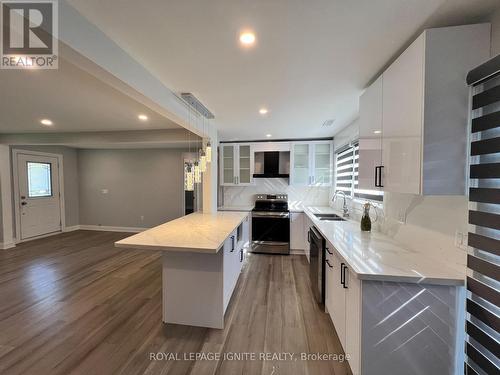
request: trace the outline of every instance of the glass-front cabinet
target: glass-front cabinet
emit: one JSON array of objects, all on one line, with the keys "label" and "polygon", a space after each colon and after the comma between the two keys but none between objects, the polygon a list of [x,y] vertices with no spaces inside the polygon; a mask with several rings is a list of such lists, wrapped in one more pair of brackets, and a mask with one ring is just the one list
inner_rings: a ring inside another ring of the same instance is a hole
[{"label": "glass-front cabinet", "polygon": [[253,184],[254,158],[254,153],[250,144],[221,144],[220,181],[222,186],[243,186]]},{"label": "glass-front cabinet", "polygon": [[291,155],[291,166],[290,173],[291,185],[314,186],[330,186],[332,182],[332,141],[314,141],[312,142],[296,142],[292,144]]}]

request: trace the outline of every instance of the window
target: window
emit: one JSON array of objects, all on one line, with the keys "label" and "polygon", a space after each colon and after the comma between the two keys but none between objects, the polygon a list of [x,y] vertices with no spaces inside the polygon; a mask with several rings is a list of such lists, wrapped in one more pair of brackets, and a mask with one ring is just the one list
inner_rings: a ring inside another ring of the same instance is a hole
[{"label": "window", "polygon": [[335,189],[342,191],[349,197],[382,202],[383,200],[383,192],[375,190],[366,190],[358,189],[358,170],[359,148],[358,141],[337,151],[335,155],[336,171]]},{"label": "window", "polygon": [[27,162],[28,198],[48,197],[52,196],[51,173],[51,163]]}]

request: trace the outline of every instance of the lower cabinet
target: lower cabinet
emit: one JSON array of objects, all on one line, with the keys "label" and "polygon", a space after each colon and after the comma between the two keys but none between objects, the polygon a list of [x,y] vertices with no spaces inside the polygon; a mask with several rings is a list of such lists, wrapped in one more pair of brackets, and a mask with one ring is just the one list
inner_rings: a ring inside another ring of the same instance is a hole
[{"label": "lower cabinet", "polygon": [[224,251],[223,258],[223,310],[225,312],[228,305],[237,282],[242,268],[246,249],[249,245],[249,216],[242,222],[238,228],[234,230],[231,234],[225,241],[223,251]]},{"label": "lower cabinet", "polygon": [[463,286],[434,285],[391,281],[361,280],[349,268],[331,244],[327,241],[325,254],[326,290],[325,306],[330,316],[354,375],[407,374],[436,374],[451,375],[463,373],[463,355],[464,351],[462,338],[464,322]]},{"label": "lower cabinet", "polygon": [[304,245],[304,218],[305,214],[301,212],[292,212],[290,222],[290,248],[293,250],[305,250]]},{"label": "lower cabinet", "polygon": [[304,241],[303,239],[304,244],[303,245],[304,251],[308,261],[310,261],[310,253],[309,230],[313,225],[313,223],[310,218],[306,215],[304,214],[303,218],[304,226],[303,224]]},{"label": "lower cabinet", "polygon": [[325,266],[326,278],[325,283],[326,289],[325,302],[326,308],[330,316],[341,344],[346,354],[349,355],[349,361],[352,371],[355,375],[360,373],[360,353],[361,299],[361,283],[337,254],[332,245],[327,241],[326,246]]}]

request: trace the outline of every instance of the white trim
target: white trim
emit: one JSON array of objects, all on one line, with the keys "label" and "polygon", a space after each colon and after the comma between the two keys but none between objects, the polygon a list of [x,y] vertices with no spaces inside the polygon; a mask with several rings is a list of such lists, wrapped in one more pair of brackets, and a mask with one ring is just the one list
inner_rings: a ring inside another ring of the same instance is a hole
[{"label": "white trim", "polygon": [[2,218],[2,225],[0,229],[2,232],[2,240],[5,244],[1,247],[7,246],[14,241],[13,231],[13,227],[12,188],[11,165],[11,154],[9,146],[2,144],[0,147],[0,199],[1,209],[0,213]]},{"label": "white trim", "polygon": [[90,225],[79,225],[79,230],[105,231],[120,232],[138,233],[146,230],[150,228],[136,227],[124,227],[112,226]]},{"label": "white trim", "polygon": [[[19,206],[20,206],[19,197],[18,162],[17,158],[19,154],[26,155],[43,156],[56,158],[58,162],[59,193],[60,209],[61,230],[56,233],[64,232],[66,228],[65,211],[64,186],[63,163],[63,155],[61,154],[48,153],[35,151],[18,149],[12,149],[12,161],[13,185],[15,221],[16,229],[16,244],[30,239],[21,239],[21,228]],[[42,236],[38,236],[35,238],[39,238]]]},{"label": "white trim", "polygon": [[80,225],[75,225],[73,226],[66,226],[63,231],[64,232],[70,232],[82,229],[80,227]]},{"label": "white trim", "polygon": [[302,249],[291,249],[290,251],[290,255],[305,255],[305,251]]},{"label": "white trim", "polygon": [[0,249],[5,250],[12,248],[14,248],[16,246],[15,242],[4,243],[0,242]]}]

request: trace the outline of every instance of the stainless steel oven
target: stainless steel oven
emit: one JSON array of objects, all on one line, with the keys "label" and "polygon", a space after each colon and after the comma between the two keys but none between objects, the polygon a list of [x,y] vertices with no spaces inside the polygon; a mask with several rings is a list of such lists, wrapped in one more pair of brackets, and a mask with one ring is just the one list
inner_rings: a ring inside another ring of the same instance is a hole
[{"label": "stainless steel oven", "polygon": [[251,252],[259,253],[282,254],[290,254],[290,215],[288,208],[287,196],[283,194],[277,195],[258,195],[255,203],[255,207],[252,211],[252,241]]}]

